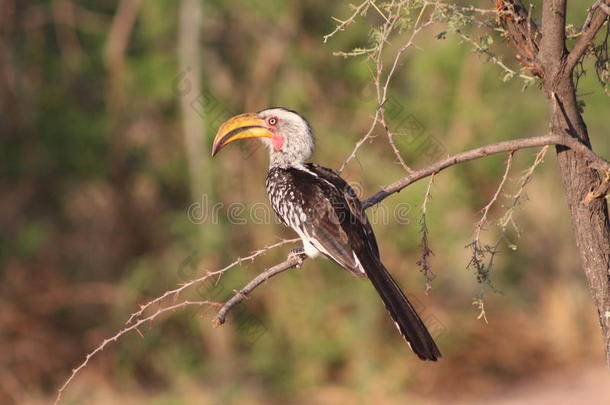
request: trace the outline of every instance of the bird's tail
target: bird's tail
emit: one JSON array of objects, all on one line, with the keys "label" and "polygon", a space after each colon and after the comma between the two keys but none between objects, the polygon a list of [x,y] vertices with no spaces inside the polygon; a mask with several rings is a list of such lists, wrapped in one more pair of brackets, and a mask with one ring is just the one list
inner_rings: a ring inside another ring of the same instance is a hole
[{"label": "bird's tail", "polygon": [[371,255],[364,260],[360,258],[363,267],[368,277],[381,297],[387,309],[403,337],[404,337],[409,344],[411,348],[420,359],[435,361],[442,356],[429,332],[421,319],[398,285],[378,258]]}]

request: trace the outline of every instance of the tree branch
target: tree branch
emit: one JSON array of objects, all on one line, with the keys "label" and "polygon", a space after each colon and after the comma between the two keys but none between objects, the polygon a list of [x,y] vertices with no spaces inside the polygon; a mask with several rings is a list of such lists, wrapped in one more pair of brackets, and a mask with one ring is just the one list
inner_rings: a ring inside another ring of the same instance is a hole
[{"label": "tree branch", "polygon": [[590,161],[590,166],[598,170],[605,171],[610,169],[610,163],[597,155],[589,148],[575,139],[567,136],[551,134],[537,137],[524,138],[502,142],[481,147],[450,156],[424,168],[416,170],[399,180],[387,186],[363,202],[363,206],[365,209],[380,202],[387,197],[392,194],[400,191],[407,186],[434,173],[437,173],[451,166],[468,161],[503,152],[514,151],[525,148],[536,147],[555,144],[569,147]]},{"label": "tree branch", "polygon": [[513,45],[518,53],[516,59],[520,62],[524,69],[539,77],[542,77],[542,69],[536,59],[539,51],[539,46],[541,35],[539,28],[533,21],[531,15],[531,7],[528,11],[520,0],[494,0],[497,17],[497,21],[500,22],[506,31],[504,35]]},{"label": "tree branch", "polygon": [[506,161],[505,170],[503,176],[496,191],[491,199],[481,211],[482,215],[479,221],[475,225],[475,234],[474,241],[479,245],[480,239],[480,235],[483,228],[487,223],[487,220],[490,209],[497,200],[507,180],[512,164],[514,153],[514,151],[510,151],[508,154],[507,163]]},{"label": "tree branch", "polygon": [[287,244],[296,242],[300,240],[299,238],[295,238],[291,239],[285,239],[278,242],[256,250],[247,256],[239,257],[234,261],[220,270],[206,272],[203,276],[191,280],[181,284],[177,287],[171,290],[166,291],[165,293],[140,306],[139,310],[133,313],[125,323],[126,326],[138,321],[142,316],[151,306],[162,303],[170,297],[175,299],[186,290],[194,285],[202,283],[212,278],[219,278],[227,271],[245,261],[252,261],[259,256],[273,249]]},{"label": "tree branch", "polygon": [[233,295],[230,299],[225,302],[218,312],[213,322],[215,327],[224,324],[229,311],[235,306],[240,303],[257,287],[272,277],[284,271],[294,268],[298,268],[307,257],[304,253],[295,254],[291,253],[285,261],[274,266],[266,270],[261,273]]},{"label": "tree branch", "polygon": [[151,315],[145,318],[138,319],[133,325],[124,328],[111,337],[104,340],[101,344],[88,354],[83,362],[77,367],[73,369],[70,376],[58,390],[54,404],[54,405],[58,405],[62,398],[63,393],[67,387],[81,370],[88,365],[90,359],[98,354],[106,348],[110,344],[116,341],[124,335],[133,331],[139,331],[138,327],[146,323],[152,322],[162,315],[189,306],[218,306],[222,304],[213,301],[203,300],[193,301],[187,300],[179,303],[161,308]]},{"label": "tree branch", "polygon": [[566,71],[571,72],[580,60],[592,42],[598,32],[610,16],[606,2],[602,1],[598,1],[597,7],[592,6],[591,13],[597,10],[597,14],[593,17],[591,23],[583,27],[584,31],[577,41],[567,57],[566,64]]}]

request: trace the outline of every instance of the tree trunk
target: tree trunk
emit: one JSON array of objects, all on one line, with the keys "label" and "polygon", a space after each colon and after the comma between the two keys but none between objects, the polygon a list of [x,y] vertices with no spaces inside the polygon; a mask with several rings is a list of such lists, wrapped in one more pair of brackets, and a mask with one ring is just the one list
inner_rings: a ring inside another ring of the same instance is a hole
[{"label": "tree trunk", "polygon": [[[588,281],[590,291],[597,309],[605,347],[607,363],[610,367],[610,223],[607,204],[605,198],[598,198],[586,205],[581,202],[586,194],[601,182],[598,173],[589,167],[587,161],[570,149],[558,145],[557,153],[560,172],[564,186],[573,229],[582,265]],[[557,134],[566,133],[578,139],[590,147],[590,142],[586,125],[578,108],[572,70],[566,64],[568,52],[565,47],[565,20],[566,4],[565,0],[545,0],[543,4],[542,25],[542,35],[538,60],[543,70],[542,80],[550,111],[550,125],[552,132]]]}]

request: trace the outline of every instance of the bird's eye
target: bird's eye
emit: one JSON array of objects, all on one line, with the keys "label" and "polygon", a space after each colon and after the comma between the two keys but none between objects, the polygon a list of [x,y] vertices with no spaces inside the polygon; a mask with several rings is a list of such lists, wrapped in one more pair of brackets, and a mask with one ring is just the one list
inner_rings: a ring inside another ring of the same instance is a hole
[{"label": "bird's eye", "polygon": [[276,117],[269,117],[267,123],[268,121],[268,124],[273,126],[277,124],[278,120]]}]

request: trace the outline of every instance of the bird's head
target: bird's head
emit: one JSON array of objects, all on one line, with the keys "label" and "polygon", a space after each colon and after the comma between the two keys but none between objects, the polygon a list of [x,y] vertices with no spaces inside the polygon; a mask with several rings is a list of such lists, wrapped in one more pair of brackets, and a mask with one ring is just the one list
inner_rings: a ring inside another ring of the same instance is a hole
[{"label": "bird's head", "polygon": [[314,146],[314,138],[310,125],[302,116],[295,112],[281,107],[263,110],[257,113],[248,113],[235,116],[222,124],[213,142],[212,156],[216,155],[224,146],[236,140],[250,138],[258,138],[268,147],[270,154],[270,165],[284,167],[298,165],[302,163],[311,156]]}]

